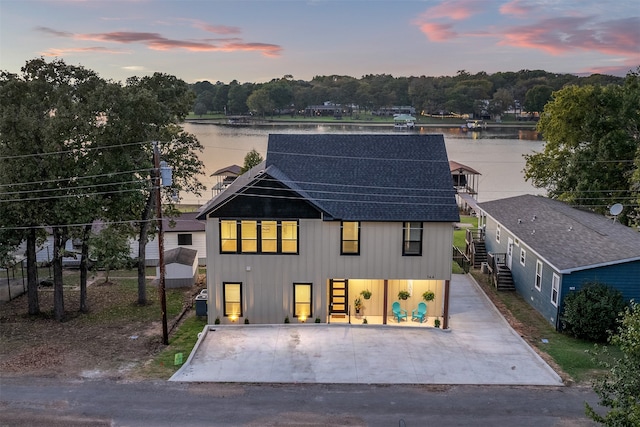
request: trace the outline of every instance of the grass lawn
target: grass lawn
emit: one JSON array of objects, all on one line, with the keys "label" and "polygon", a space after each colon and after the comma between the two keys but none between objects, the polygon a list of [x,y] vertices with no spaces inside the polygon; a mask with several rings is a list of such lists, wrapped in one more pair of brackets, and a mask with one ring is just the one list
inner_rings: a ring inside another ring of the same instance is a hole
[{"label": "grass lawn", "polygon": [[[461,228],[454,231],[453,245],[459,249],[464,252],[466,248],[465,238],[466,236],[466,228]],[[471,228],[478,228],[478,218],[475,216],[460,215],[460,222],[464,224],[471,224]]]}]

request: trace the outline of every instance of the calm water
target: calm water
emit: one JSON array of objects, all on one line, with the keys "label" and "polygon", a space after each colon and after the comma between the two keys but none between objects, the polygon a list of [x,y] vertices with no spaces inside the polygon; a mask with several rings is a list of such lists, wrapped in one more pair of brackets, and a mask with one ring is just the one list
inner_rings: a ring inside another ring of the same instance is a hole
[{"label": "calm water", "polygon": [[[479,201],[486,201],[524,194],[543,194],[543,190],[534,188],[530,183],[525,181],[522,173],[525,163],[523,155],[542,150],[543,144],[535,131],[513,128],[489,129],[478,132],[463,132],[462,129],[426,127],[413,132],[444,135],[449,159],[466,165],[475,169],[481,173],[479,181]],[[211,198],[211,188],[217,182],[217,178],[209,176],[217,170],[233,164],[242,165],[248,151],[255,149],[265,157],[269,133],[347,133],[372,134],[403,133],[390,127],[369,126],[333,125],[273,125],[245,127],[205,124],[186,123],[184,127],[186,131],[195,135],[204,147],[201,159],[205,165],[205,174],[201,179],[208,189],[199,197],[188,194],[183,195],[183,203],[194,203],[203,204]]]}]

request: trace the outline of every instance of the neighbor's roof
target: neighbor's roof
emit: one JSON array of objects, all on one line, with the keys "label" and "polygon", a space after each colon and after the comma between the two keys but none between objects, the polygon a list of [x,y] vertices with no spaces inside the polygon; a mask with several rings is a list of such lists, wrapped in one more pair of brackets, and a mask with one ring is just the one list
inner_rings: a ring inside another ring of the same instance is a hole
[{"label": "neighbor's roof", "polygon": [[241,174],[241,167],[237,165],[233,165],[227,166],[223,168],[219,169],[211,174],[210,176],[237,176]]},{"label": "neighbor's roof", "polygon": [[[197,219],[198,212],[182,212],[178,217],[163,217],[163,232],[190,232],[205,231],[205,222]],[[174,222],[174,226],[171,228],[171,222]]]},{"label": "neighbor's roof", "polygon": [[175,263],[178,264],[191,266],[193,265],[197,255],[197,251],[192,249],[182,247],[178,247],[165,251],[164,262],[166,265]]},{"label": "neighbor's roof", "polygon": [[542,196],[523,195],[489,202],[479,203],[479,207],[559,271],[564,273],[629,261],[640,260],[640,233],[632,229],[601,215],[577,209],[565,203]]},{"label": "neighbor's roof", "polygon": [[450,160],[449,163],[450,170],[452,173],[455,172],[459,173],[467,172],[471,174],[480,175],[481,175],[480,172],[479,172],[472,168],[463,164],[453,161]]}]

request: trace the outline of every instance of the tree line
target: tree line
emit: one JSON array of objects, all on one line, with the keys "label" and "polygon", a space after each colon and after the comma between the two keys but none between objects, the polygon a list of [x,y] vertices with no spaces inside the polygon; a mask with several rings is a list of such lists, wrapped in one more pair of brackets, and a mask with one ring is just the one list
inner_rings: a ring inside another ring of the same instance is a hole
[{"label": "tree line", "polygon": [[64,245],[71,237],[80,241],[80,311],[87,311],[86,287],[91,243],[100,245],[99,232],[94,227],[97,221],[102,222],[112,237],[102,240],[104,245],[116,242],[115,236],[129,236],[139,241],[138,268],[138,304],[146,304],[145,246],[155,229],[155,192],[160,190],[152,181],[157,171],[154,167],[152,141],[158,141],[160,155],[173,169],[173,186],[163,190],[164,208],[169,211],[175,209],[173,195],[181,191],[198,193],[205,188],[196,178],[204,169],[196,154],[203,149],[195,136],[184,131],[180,125],[192,107],[194,94],[188,84],[174,76],[157,73],[143,78],[131,77],[123,84],[102,79],[94,71],[59,60],[48,63],[41,58],[28,61],[19,74],[0,72],[0,220],[0,261],[6,262],[21,244],[26,241],[27,280],[29,315],[39,314],[36,249],[49,235],[53,236],[54,317],[61,321],[65,314],[63,290],[62,261],[68,255]]},{"label": "tree line", "polygon": [[355,106],[364,111],[375,111],[383,107],[398,106],[412,106],[418,111],[428,114],[468,114],[497,116],[510,109],[531,112],[541,112],[550,99],[552,93],[568,85],[586,86],[595,85],[623,84],[624,78],[599,74],[582,77],[570,74],[559,74],[538,70],[523,70],[516,72],[500,72],[492,74],[480,72],[473,75],[462,69],[454,76],[428,77],[394,77],[388,74],[364,75],[360,79],[342,75],[316,76],[311,81],[295,80],[291,74],[263,83],[240,83],[234,80],[227,84],[220,82],[199,81],[191,86],[196,95],[192,108],[196,115],[210,114],[243,115],[251,112],[262,115],[285,114],[300,114],[309,106],[330,102],[348,107]]}]

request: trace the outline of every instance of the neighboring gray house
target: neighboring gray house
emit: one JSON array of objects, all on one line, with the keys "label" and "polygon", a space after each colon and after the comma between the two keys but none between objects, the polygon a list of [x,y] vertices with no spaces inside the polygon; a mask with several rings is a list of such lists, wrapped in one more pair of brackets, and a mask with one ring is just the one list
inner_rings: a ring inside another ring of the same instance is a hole
[{"label": "neighboring gray house", "polygon": [[485,243],[487,252],[495,254],[494,259],[501,260],[510,271],[517,292],[559,330],[564,297],[569,293],[579,290],[587,282],[601,282],[620,290],[626,299],[640,300],[640,232],[598,214],[574,208],[562,202],[540,196],[524,195],[515,197],[480,203],[481,215],[485,217]]},{"label": "neighboring gray house", "polygon": [[427,317],[430,321],[439,316],[447,327],[449,281],[451,277],[453,226],[459,217],[443,135],[364,135],[342,134],[269,135],[266,160],[238,178],[225,190],[201,208],[199,219],[206,219],[207,255],[208,321],[212,324],[217,317],[224,324],[250,318],[251,323],[282,323],[287,316],[292,322],[319,321],[344,321],[355,315],[355,301],[364,289],[372,292],[371,299],[365,301],[358,322],[381,323],[393,322],[392,306],[401,290],[407,290],[412,295],[400,305],[410,313],[406,321],[411,321],[411,310],[417,307],[423,292],[431,289],[437,297],[428,303]]},{"label": "neighboring gray house", "polygon": [[[193,286],[196,280],[198,267],[197,256],[197,250],[180,247],[168,250],[164,252],[165,274],[165,285],[167,288],[188,287]],[[160,267],[156,266],[156,277],[160,278]]]}]

